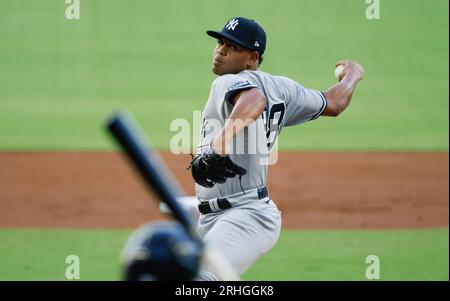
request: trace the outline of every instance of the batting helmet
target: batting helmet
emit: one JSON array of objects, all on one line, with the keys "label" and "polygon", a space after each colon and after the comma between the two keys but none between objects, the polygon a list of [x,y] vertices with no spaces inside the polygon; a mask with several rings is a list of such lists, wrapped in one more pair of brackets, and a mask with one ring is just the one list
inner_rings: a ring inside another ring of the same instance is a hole
[{"label": "batting helmet", "polygon": [[181,224],[177,222],[161,221],[144,224],[132,233],[123,250],[122,255],[124,266],[123,276],[125,280],[132,281],[155,280],[193,280],[198,273],[200,266],[200,258],[203,248],[201,242],[192,239]]}]

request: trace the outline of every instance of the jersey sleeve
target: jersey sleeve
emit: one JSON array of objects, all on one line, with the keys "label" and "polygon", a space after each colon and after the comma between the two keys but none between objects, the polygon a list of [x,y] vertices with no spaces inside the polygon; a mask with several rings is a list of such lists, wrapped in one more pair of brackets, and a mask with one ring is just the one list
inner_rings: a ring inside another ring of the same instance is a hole
[{"label": "jersey sleeve", "polygon": [[290,126],[295,125],[316,119],[323,113],[327,105],[327,101],[325,96],[322,92],[306,88],[291,79],[284,78],[283,82],[286,93],[289,100],[286,109],[286,113],[285,126]]},{"label": "jersey sleeve", "polygon": [[212,88],[214,94],[218,105],[222,105],[224,101],[230,103],[234,96],[241,91],[246,90],[252,88],[256,88],[257,86],[244,76],[233,74],[229,74],[218,77],[213,83]]}]

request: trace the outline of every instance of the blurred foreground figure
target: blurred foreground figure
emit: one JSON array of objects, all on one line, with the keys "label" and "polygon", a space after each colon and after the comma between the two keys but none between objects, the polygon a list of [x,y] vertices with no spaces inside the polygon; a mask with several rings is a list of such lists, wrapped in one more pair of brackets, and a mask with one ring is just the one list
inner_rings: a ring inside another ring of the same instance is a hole
[{"label": "blurred foreground figure", "polygon": [[145,224],[133,232],[126,244],[122,252],[123,272],[123,279],[129,281],[147,281],[170,280],[179,281],[194,280],[198,273],[200,268],[200,261],[203,248],[201,242],[194,241],[185,230],[182,225],[177,222],[169,221],[158,221]]}]

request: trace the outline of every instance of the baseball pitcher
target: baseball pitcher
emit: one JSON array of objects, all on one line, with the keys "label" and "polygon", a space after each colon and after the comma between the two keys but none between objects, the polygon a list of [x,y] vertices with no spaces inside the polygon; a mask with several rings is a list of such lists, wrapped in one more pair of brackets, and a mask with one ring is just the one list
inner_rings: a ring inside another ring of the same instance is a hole
[{"label": "baseball pitcher", "polygon": [[[314,120],[321,116],[337,116],[348,106],[357,83],[363,78],[363,68],[356,62],[344,60],[335,64],[344,66],[339,82],[324,92],[306,88],[295,81],[283,76],[276,76],[260,71],[266,44],[266,33],[256,21],[241,17],[235,17],[228,21],[221,31],[207,31],[207,34],[218,40],[213,52],[212,71],[218,76],[212,84],[208,100],[202,114],[201,140],[191,166],[197,195],[199,202],[198,208],[201,214],[198,223],[198,233],[208,243],[222,251],[239,274],[243,273],[260,257],[270,250],[277,242],[281,228],[281,215],[276,205],[270,197],[267,187],[268,160],[270,151],[283,127],[295,125]],[[203,280],[218,280],[213,270],[203,269],[199,277]]]}]

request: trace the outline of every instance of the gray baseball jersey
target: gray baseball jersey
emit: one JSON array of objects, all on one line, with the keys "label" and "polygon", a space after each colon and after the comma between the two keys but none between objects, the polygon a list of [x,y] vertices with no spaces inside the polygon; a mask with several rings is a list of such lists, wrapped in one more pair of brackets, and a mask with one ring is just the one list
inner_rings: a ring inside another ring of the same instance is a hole
[{"label": "gray baseball jersey", "polygon": [[[240,274],[244,273],[256,260],[270,250],[277,242],[281,229],[281,214],[276,205],[267,194],[260,193],[260,189],[266,185],[267,177],[269,152],[283,126],[289,126],[316,119],[326,108],[326,99],[321,92],[305,88],[289,78],[271,75],[260,71],[248,71],[220,76],[213,82],[208,101],[202,115],[201,141],[197,153],[201,152],[210,145],[216,135],[220,131],[233,109],[230,99],[240,91],[252,88],[260,89],[268,100],[263,115],[237,136],[230,157],[232,161],[246,169],[248,173],[240,179],[236,177],[229,179],[223,184],[215,184],[211,189],[196,184],[196,193],[200,202],[206,202],[217,210],[219,198],[225,198],[232,204],[231,208],[200,215],[197,230],[206,243],[211,244],[223,253],[233,268]],[[199,280],[220,280],[212,269],[204,267],[199,276]]]},{"label": "gray baseball jersey", "polygon": [[324,110],[326,106],[326,101],[324,96],[321,92],[305,88],[296,82],[286,77],[278,76],[273,76],[265,72],[245,70],[237,74],[228,74],[219,77],[213,82],[208,100],[202,114],[201,142],[196,153],[201,153],[212,141],[216,135],[220,131],[233,108],[229,100],[240,91],[252,88],[257,88],[261,90],[267,99],[267,103],[264,113],[249,127],[237,136],[234,144],[233,151],[230,155],[231,160],[247,170],[247,175],[243,176],[241,180],[237,177],[228,180],[222,184],[217,184],[211,188],[206,188],[196,183],[196,193],[200,200],[227,196],[266,185],[268,166],[267,166],[269,151],[283,127],[294,125],[316,119]]}]

